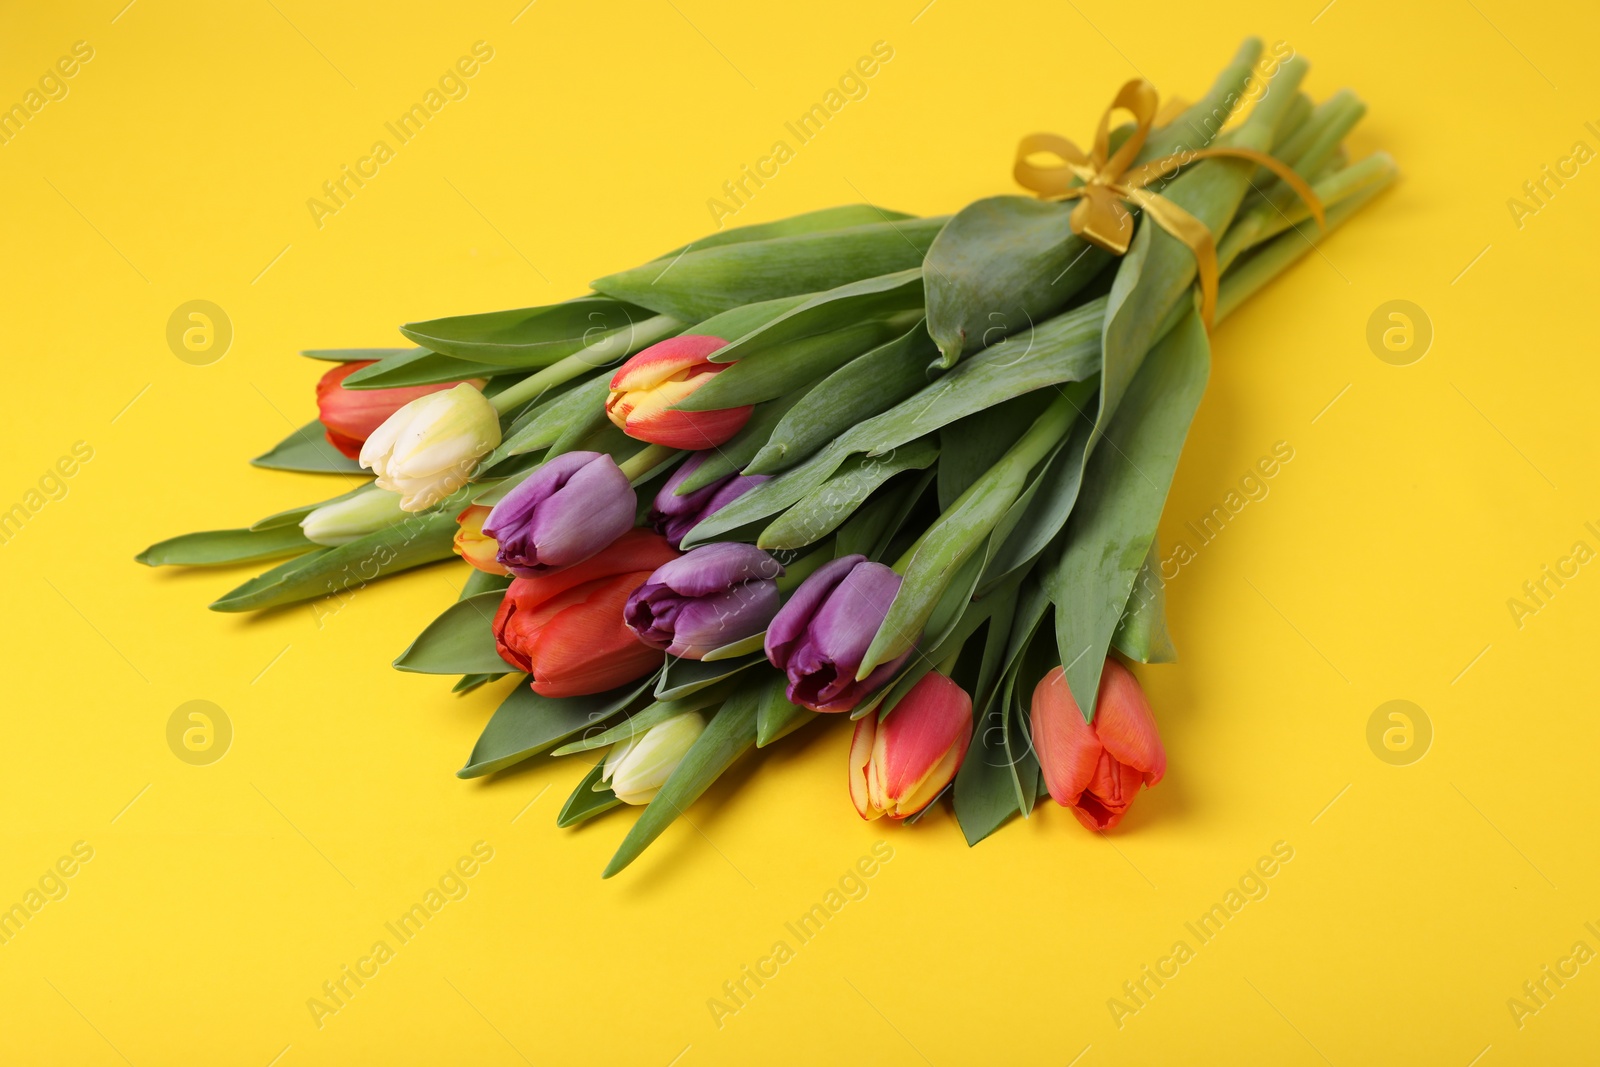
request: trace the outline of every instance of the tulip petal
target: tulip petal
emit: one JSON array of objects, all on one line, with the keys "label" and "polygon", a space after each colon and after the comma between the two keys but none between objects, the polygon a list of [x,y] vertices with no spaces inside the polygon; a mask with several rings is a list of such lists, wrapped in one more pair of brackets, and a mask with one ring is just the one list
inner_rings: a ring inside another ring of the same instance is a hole
[{"label": "tulip petal", "polygon": [[1093,728],[1102,745],[1117,761],[1135,768],[1142,774],[1145,784],[1154,785],[1160,781],[1166,769],[1166,757],[1148,701],[1133,673],[1115,658],[1107,658],[1101,679]]},{"label": "tulip petal", "polygon": [[738,585],[720,594],[685,601],[671,622],[673,639],[667,651],[673,655],[697,660],[717,648],[756,635],[764,629],[777,609],[779,597],[775,582],[757,581]]},{"label": "tulip petal", "polygon": [[856,566],[866,560],[865,555],[853,554],[826,563],[806,579],[782,607],[769,625],[765,645],[766,656],[776,668],[785,669],[794,650],[795,643],[805,633],[815,614],[826,602],[835,589]]},{"label": "tulip petal", "polygon": [[910,798],[932,774],[949,753],[958,749],[963,755],[970,739],[972,727],[972,702],[970,696],[955,682],[944,674],[934,671],[927,674],[912,687],[882,722],[886,743],[885,779],[889,795],[898,799]]},{"label": "tulip petal", "polygon": [[1032,739],[1049,793],[1056,802],[1071,807],[1089,786],[1104,749],[1073,699],[1062,668],[1056,667],[1042,678],[1033,692],[1031,707]]},{"label": "tulip petal", "polygon": [[724,590],[741,583],[765,579],[775,579],[783,573],[783,567],[769,553],[752,545],[738,542],[721,542],[698,547],[657,569],[650,580],[654,583],[661,583],[682,596],[698,597]]},{"label": "tulip petal", "polygon": [[850,797],[857,812],[863,819],[870,820],[880,817],[883,813],[882,809],[873,805],[869,793],[868,770],[871,763],[878,723],[877,716],[867,715],[857,721],[853,732],[848,762],[848,780]]},{"label": "tulip petal", "polygon": [[610,389],[620,391],[635,391],[653,388],[686,369],[705,362],[710,354],[725,346],[728,342],[722,338],[709,335],[682,334],[659,342],[644,349],[628,359],[613,376]]},{"label": "tulip petal", "polygon": [[585,588],[582,603],[566,606],[547,620],[529,650],[534,691],[547,697],[564,697],[603,692],[640,677],[661,662],[661,652],[641,643],[622,621],[622,606],[646,574],[624,574]]}]

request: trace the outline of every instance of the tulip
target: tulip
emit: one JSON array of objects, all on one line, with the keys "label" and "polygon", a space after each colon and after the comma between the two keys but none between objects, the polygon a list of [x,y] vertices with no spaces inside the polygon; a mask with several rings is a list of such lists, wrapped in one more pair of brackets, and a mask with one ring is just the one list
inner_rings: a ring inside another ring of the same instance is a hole
[{"label": "tulip", "polygon": [[676,490],[705,460],[710,453],[702,451],[691,456],[672,474],[654,499],[647,519],[654,528],[665,536],[677,548],[689,531],[703,520],[771,477],[767,475],[748,476],[732,474],[684,495],[677,495]]},{"label": "tulip", "polygon": [[642,805],[652,800],[705,729],[707,723],[698,712],[686,712],[659,723],[640,734],[617,743],[607,755],[602,771],[602,781],[607,782],[618,799],[627,804]]},{"label": "tulip", "polygon": [[477,570],[494,575],[507,575],[509,570],[497,560],[498,543],[484,532],[483,526],[492,509],[485,505],[470,505],[457,515],[458,528],[454,538],[453,550]]},{"label": "tulip", "polygon": [[412,400],[397,410],[370,435],[360,451],[359,464],[374,471],[378,487],[402,493],[401,509],[411,512],[427,510],[466,484],[479,459],[497,446],[501,439],[498,412],[480,390],[465,383]]},{"label": "tulip", "polygon": [[636,497],[628,478],[608,454],[580,451],[565,453],[543,464],[495,505],[484,524],[485,533],[498,542],[497,560],[518,577],[532,577],[578,563],[595,555],[632,528],[637,508]]},{"label": "tulip", "polygon": [[900,586],[900,577],[888,567],[856,554],[835,559],[808,576],[769,624],[764,647],[769,661],[788,675],[788,701],[821,713],[848,711],[892,676],[910,656],[911,649],[872,670],[865,679],[857,681],[855,675]]},{"label": "tulip", "polygon": [[364,390],[343,388],[343,381],[357,371],[372,365],[374,361],[353,361],[336,365],[321,377],[316,386],[316,397],[319,415],[328,442],[342,454],[356,460],[365,441],[391,414],[412,400],[448,389],[460,383],[454,382],[416,386]]},{"label": "tulip", "polygon": [[1033,740],[1048,791],[1056,802],[1070,808],[1081,823],[1092,830],[1107,830],[1119,824],[1141,784],[1151,787],[1163,778],[1167,760],[1148,702],[1132,673],[1118,661],[1108,657],[1100,680],[1094,721],[1086,723],[1065,679],[1063,669],[1057,666],[1040,681],[1032,696],[1031,717]]},{"label": "tulip", "polygon": [[374,486],[369,486],[347,498],[317,507],[304,517],[299,524],[307,538],[317,544],[327,546],[343,545],[399,522],[405,515],[398,494]]},{"label": "tulip", "polygon": [[880,723],[877,714],[868,714],[856,722],[849,758],[849,785],[852,802],[863,819],[872,820],[884,815],[898,821],[925,809],[953,779],[964,760],[971,738],[973,721],[971,698],[958,684],[942,673],[930,672],[915,684]]},{"label": "tulip", "polygon": [[628,359],[614,375],[605,407],[610,420],[632,438],[679,449],[704,449],[725,443],[743,427],[754,408],[749,405],[720,410],[691,412],[671,410],[716,375],[733,365],[709,362],[705,357],[728,343],[722,338],[704,335],[679,335],[652,345]]},{"label": "tulip", "polygon": [[546,697],[562,697],[604,692],[642,677],[661,665],[662,653],[639,642],[623,620],[623,608],[631,594],[676,553],[659,535],[645,530],[632,530],[596,556],[563,570],[511,581],[491,626],[500,656],[517,670],[532,675],[531,689]]},{"label": "tulip", "polygon": [[702,546],[660,567],[629,598],[623,616],[641,642],[679,657],[698,660],[712,650],[763,632],[780,607],[776,579],[785,569],[768,553],[748,544],[728,542]]}]

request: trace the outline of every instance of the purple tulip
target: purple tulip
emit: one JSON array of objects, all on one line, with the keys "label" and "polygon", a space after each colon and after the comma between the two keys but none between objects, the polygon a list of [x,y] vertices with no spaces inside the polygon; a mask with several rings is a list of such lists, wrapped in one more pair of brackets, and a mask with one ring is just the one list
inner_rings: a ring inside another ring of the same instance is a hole
[{"label": "purple tulip", "polygon": [[530,578],[578,563],[599,553],[632,527],[638,504],[629,480],[608,454],[580,451],[566,453],[544,464],[495,505],[483,524],[484,533],[498,542],[497,560],[517,577]]},{"label": "purple tulip", "polygon": [[775,580],[784,568],[766,552],[749,544],[726,542],[699,547],[653,571],[648,581],[633,593],[624,608],[624,619],[641,641],[675,656],[697,660],[714,649],[759,634],[777,614],[780,599]]},{"label": "purple tulip", "polygon": [[769,623],[765,645],[768,660],[788,675],[788,701],[821,712],[848,712],[867,695],[886,682],[910,657],[910,650],[874,669],[864,680],[856,681],[856,674],[900,587],[901,577],[890,568],[858,554],[833,560],[808,577]]},{"label": "purple tulip", "polygon": [[711,451],[696,452],[676,470],[655,497],[648,518],[653,528],[664,535],[673,547],[679,547],[684,536],[697,524],[770,477],[766,475],[730,475],[685,495],[675,495],[677,487],[700,466]]}]

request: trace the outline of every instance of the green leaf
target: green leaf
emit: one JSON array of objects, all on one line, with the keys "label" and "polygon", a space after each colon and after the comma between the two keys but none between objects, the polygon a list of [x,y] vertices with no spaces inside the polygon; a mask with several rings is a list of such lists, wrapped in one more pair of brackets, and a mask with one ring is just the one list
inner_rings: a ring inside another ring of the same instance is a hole
[{"label": "green leaf", "polygon": [[1021,196],[998,196],[977,201],[960,211],[930,247],[926,265],[929,331],[941,353],[938,366],[953,367],[965,352],[977,350],[1048,318],[1062,309],[1113,257],[1072,233],[1069,219],[1076,202],[1045,201]]},{"label": "green leaf", "polygon": [[791,507],[764,529],[756,542],[759,547],[769,550],[795,549],[814,543],[832,532],[853,515],[865,500],[891,478],[907,470],[920,470],[931,466],[939,456],[939,448],[931,438],[923,438],[880,457],[853,456],[825,483]]},{"label": "green leaf", "polygon": [[1004,715],[1009,712],[1009,700],[997,699],[991,701],[979,717],[976,731],[964,761],[954,780],[954,808],[957,820],[970,847],[992,834],[1020,809],[1009,766],[1009,758],[1004,742]]},{"label": "green leaf", "polygon": [[897,272],[858,280],[824,291],[807,295],[769,321],[734,336],[729,344],[708,357],[713,363],[743,360],[767,350],[820,334],[827,333],[864,320],[885,318],[908,312],[920,312],[923,306],[923,284],[920,266]]},{"label": "green leaf", "polygon": [[1113,646],[1130,659],[1145,663],[1173,663],[1178,659],[1166,626],[1164,584],[1160,572],[1161,563],[1158,542],[1154,539],[1137,576],[1112,638]]},{"label": "green leaf", "polygon": [[471,567],[457,600],[465,600],[478,595],[493,592],[501,596],[512,580],[510,575],[500,575],[492,574]]},{"label": "green leaf", "polygon": [[492,627],[493,619],[504,596],[500,591],[488,591],[456,602],[432,621],[393,662],[394,669],[412,673],[445,674],[504,673],[508,666],[497,650]]},{"label": "green leaf", "polygon": [[[1032,327],[1058,313],[1113,258],[1072,233],[1069,219],[1076,202],[1044,201],[1018,196],[1000,196],[977,201],[955,215],[930,248],[926,262],[929,331],[942,353],[941,366],[950,367],[965,353],[988,346],[1001,337]],[[1168,126],[1152,131],[1134,164],[1152,161],[1180,149],[1196,150],[1210,143],[1239,99],[1261,50],[1261,42],[1253,39],[1245,43],[1205,97]]]},{"label": "green leaf", "polygon": [[622,803],[608,786],[602,785],[601,781],[607,754],[603,753],[595,765],[579,782],[563,806],[557,818],[557,826],[564,829],[618,806]]},{"label": "green leaf", "polygon": [[822,232],[882,222],[910,219],[915,216],[866,204],[855,204],[823,209],[791,216],[771,222],[721,230],[657,257],[653,263],[672,260],[684,252],[798,234]]},{"label": "green leaf", "polygon": [[1064,314],[1031,331],[969,357],[946,374],[892,408],[857,425],[803,463],[758,486],[700,523],[685,540],[685,547],[718,539],[722,534],[784,510],[825,482],[851,453],[862,452],[882,454],[966,416],[1027,392],[1064,382],[1085,380],[1099,369],[1099,335],[1105,301],[1099,300]]},{"label": "green leaf", "polygon": [[657,262],[594,281],[595,290],[688,321],[697,321],[745,304],[786,296],[822,292],[850,282],[916,267],[946,219],[938,218],[883,222],[817,233],[793,235],[688,251],[664,267]]},{"label": "green leaf", "polygon": [[551,305],[443,318],[407,324],[400,331],[425,349],[462,360],[519,368],[545,367],[603,338],[625,330],[651,315],[647,310],[605,296],[591,295]]},{"label": "green leaf", "polygon": [[682,714],[701,710],[721,702],[731,690],[731,686],[714,686],[698,690],[686,696],[672,700],[657,700],[610,727],[585,735],[554,750],[553,755],[562,756],[582,751],[605,748],[639,735],[657,725]]},{"label": "green leaf", "polygon": [[498,673],[479,673],[463,675],[452,688],[452,694],[465,694],[483,685],[505,677],[508,672]]},{"label": "green leaf", "polygon": [[547,448],[557,442],[569,428],[578,422],[592,423],[596,412],[604,419],[604,403],[609,391],[611,371],[607,370],[541,403],[530,411],[484,462],[488,467],[506,457]]},{"label": "green leaf", "polygon": [[712,650],[702,656],[702,662],[716,662],[722,660],[737,658],[764,649],[765,630],[762,632]]},{"label": "green leaf", "polygon": [[1028,429],[1054,398],[1052,390],[1042,389],[1006,401],[953,422],[940,430],[941,460],[938,470],[938,499],[941,510],[946,509],[1002,458],[1005,454]]},{"label": "green leaf", "polygon": [[736,760],[754,747],[757,733],[756,721],[762,695],[761,687],[745,686],[737,689],[721,707],[629,831],[601,876],[609,878],[628,866]]},{"label": "green leaf", "polygon": [[451,557],[456,524],[454,518],[461,504],[455,503],[437,510],[413,515],[392,526],[337,547],[315,551],[274,568],[228,592],[210,605],[211,610],[226,612],[256,610],[332,594],[346,599],[374,580],[411,568]]},{"label": "green leaf", "polygon": [[301,520],[319,507],[349,499],[372,484],[370,479],[361,482],[346,492],[325,500],[281,511],[265,517],[252,524],[248,529],[252,531],[261,531],[290,526],[298,526]]},{"label": "green leaf", "polygon": [[799,729],[818,717],[817,713],[790,703],[786,697],[786,677],[781,673],[775,672],[763,679],[756,715],[756,747],[764,748]]},{"label": "green leaf", "polygon": [[307,539],[296,524],[262,530],[234,529],[198,532],[182,535],[153,544],[135,557],[136,561],[152,567],[173,565],[204,566],[242,563],[314,551],[318,546]]},{"label": "green leaf", "polygon": [[879,562],[935,476],[935,470],[926,470],[915,480],[898,482],[872,497],[844,524],[835,540],[831,557],[840,558],[849,555],[860,554]]},{"label": "green leaf", "polygon": [[850,361],[795,399],[763,439],[765,443],[742,468],[746,474],[773,473],[794,465],[860,422],[883,411],[916,392],[926,384],[925,366],[936,351],[921,321],[900,336]]},{"label": "green leaf", "polygon": [[718,480],[746,469],[757,454],[762,452],[774,433],[774,428],[783,422],[787,414],[814,392],[818,385],[809,385],[776,399],[758,405],[743,428],[726,443],[706,452],[701,464],[678,486],[677,495],[687,495]]},{"label": "green leaf", "polygon": [[405,350],[352,373],[341,383],[344,388],[356,390],[419,386],[486,378],[506,372],[507,368],[499,365],[459,359],[419,348]]},{"label": "green leaf", "polygon": [[546,751],[589,725],[602,722],[620,712],[647,691],[654,680],[654,673],[641,681],[599,694],[561,698],[542,697],[524,682],[519,682],[496,711],[480,736],[465,766],[455,773],[461,778],[474,778],[489,774]]},{"label": "green leaf", "polygon": [[1065,550],[1045,575],[1046,587],[1055,606],[1058,650],[1073,697],[1091,721],[1104,659],[1136,578],[1148,555],[1187,431],[1205,387],[1210,361],[1208,339],[1193,310],[1148,354],[1105,433],[1108,447],[1097,449],[1089,459],[1079,499],[1066,528]]},{"label": "green leaf", "polygon": [[1067,440],[999,524],[1008,533],[993,547],[983,580],[985,587],[1034,561],[1056,537],[1065,525],[1078,497],[1081,485],[1084,455],[1093,428],[1093,418],[1089,415],[1094,382],[1069,385],[1066,389],[1080,415]]},{"label": "green leaf", "polygon": [[744,658],[709,662],[668,657],[654,694],[657,700],[673,700],[686,697],[704,688],[765,661],[764,655],[752,655]]},{"label": "green leaf", "polygon": [[253,465],[264,468],[315,473],[331,473],[362,474],[366,473],[355,460],[346,457],[326,441],[324,426],[316,419],[295,431],[266,453],[251,460]]},{"label": "green leaf", "polygon": [[404,348],[351,348],[347,349],[318,349],[302,350],[299,354],[304,357],[319,361],[340,362],[375,361],[412,351]]},{"label": "green leaf", "polygon": [[892,320],[873,319],[850,324],[829,332],[816,334],[767,348],[740,360],[714,376],[673,408],[684,411],[712,411],[759,403],[777,398],[830,375],[841,367],[900,333],[906,327]]}]

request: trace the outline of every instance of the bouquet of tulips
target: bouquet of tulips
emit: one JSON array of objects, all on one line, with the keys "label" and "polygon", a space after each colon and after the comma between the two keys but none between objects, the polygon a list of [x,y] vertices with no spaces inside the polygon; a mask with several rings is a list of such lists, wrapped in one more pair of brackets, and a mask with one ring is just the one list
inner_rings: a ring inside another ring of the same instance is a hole
[{"label": "bouquet of tulips", "polygon": [[853,719],[847,792],[862,818],[914,819],[948,790],[964,836],[974,845],[1046,793],[1094,831],[1111,828],[1166,768],[1155,718],[1128,663],[1170,661],[1155,533],[1177,460],[1209,373],[1211,328],[1363,205],[1395,176],[1387,155],[1351,162],[1340,145],[1364,109],[1349,92],[1315,104],[1300,90],[1304,61],[1249,40],[1198,104],[1161,108],[1148,82],[1124,85],[1086,151],[1058,135],[1032,135],[1020,144],[1014,175],[1037,196],[992,196],[947,217],[917,218],[871,206],[847,206],[720,232],[593,283],[593,292],[559,304],[411,323],[400,331],[417,347],[305,352],[335,365],[316,383],[318,418],[254,462],[266,468],[373,475],[351,491],[234,529],[188,534],[147,548],[142,563],[200,565],[291,557],[219,598],[211,608],[234,613],[307,600],[339,605],[367,582],[458,555],[470,567],[459,597],[393,663],[401,671],[460,676],[456,692],[514,677],[459,775],[484,776],[541,754],[596,754],[558,816],[564,827],[625,804],[644,806],[604,874],[624,868],[738,758],[829,715]]}]

